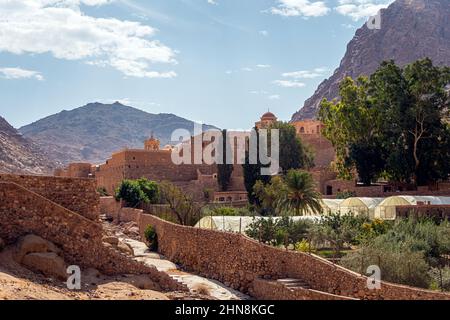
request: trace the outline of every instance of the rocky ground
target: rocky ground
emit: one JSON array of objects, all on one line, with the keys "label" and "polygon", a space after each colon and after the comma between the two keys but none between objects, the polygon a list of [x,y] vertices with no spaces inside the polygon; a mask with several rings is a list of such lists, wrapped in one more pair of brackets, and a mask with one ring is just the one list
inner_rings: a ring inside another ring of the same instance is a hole
[{"label": "rocky ground", "polygon": [[115,247],[130,258],[155,267],[160,271],[165,272],[174,279],[185,284],[191,292],[158,292],[159,288],[151,279],[144,275],[132,275],[106,276],[93,269],[82,270],[81,280],[82,286],[81,290],[68,290],[66,283],[66,264],[62,257],[61,251],[54,244],[34,235],[29,235],[20,239],[17,243],[6,247],[0,238],[0,300],[165,300],[237,300],[250,298],[217,282],[180,270],[180,267],[156,253],[150,252],[145,244],[140,241],[138,227],[133,223],[117,225],[104,221],[104,242]]}]

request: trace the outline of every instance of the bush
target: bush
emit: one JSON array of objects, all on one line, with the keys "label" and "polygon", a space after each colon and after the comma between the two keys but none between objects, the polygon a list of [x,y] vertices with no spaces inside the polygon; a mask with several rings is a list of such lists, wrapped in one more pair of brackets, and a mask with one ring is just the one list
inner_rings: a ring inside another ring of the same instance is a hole
[{"label": "bush", "polygon": [[109,196],[109,195],[105,187],[99,187],[98,186],[97,191],[102,197]]},{"label": "bush", "polygon": [[115,195],[116,200],[124,200],[128,206],[136,207],[142,203],[159,203],[161,198],[160,194],[159,187],[156,182],[150,181],[144,178],[137,180],[123,180],[121,184],[117,189]]},{"label": "bush", "polygon": [[145,230],[144,232],[145,240],[146,240],[149,247],[151,251],[157,251],[158,246],[157,237],[156,231],[153,226],[149,225],[148,225]]},{"label": "bush", "polygon": [[382,280],[385,281],[413,286],[425,288],[429,288],[430,278],[427,274],[429,267],[422,252],[413,251],[405,243],[390,243],[379,240],[372,245],[363,247],[358,251],[350,253],[341,259],[340,265],[360,273],[365,274],[368,267],[372,265],[376,265],[380,267]]},{"label": "bush", "polygon": [[264,219],[258,219],[251,223],[245,232],[246,235],[259,241],[270,245],[277,246],[283,245],[287,248],[291,245],[293,246],[307,237],[311,223],[303,220],[295,221],[291,218],[287,217],[283,217],[283,218],[276,220],[272,218]]}]

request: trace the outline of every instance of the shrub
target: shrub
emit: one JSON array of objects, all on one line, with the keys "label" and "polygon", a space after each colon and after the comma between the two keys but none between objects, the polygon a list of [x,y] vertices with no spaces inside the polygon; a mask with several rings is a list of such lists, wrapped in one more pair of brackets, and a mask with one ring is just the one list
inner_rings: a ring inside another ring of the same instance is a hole
[{"label": "shrub", "polygon": [[149,225],[148,225],[145,230],[144,232],[145,240],[146,240],[149,247],[151,251],[156,251],[158,247],[156,230],[155,230],[153,226]]},{"label": "shrub", "polygon": [[309,242],[305,239],[303,239],[303,240],[295,244],[295,251],[304,252],[312,252],[314,251],[311,246],[310,242]]},{"label": "shrub", "polygon": [[150,181],[144,178],[137,180],[123,180],[121,184],[117,189],[115,195],[116,200],[124,200],[128,206],[135,207],[142,203],[159,203],[161,198],[158,184],[156,182]]},{"label": "shrub", "polygon": [[106,197],[104,196],[109,196],[109,195],[105,187],[99,187],[98,186],[97,191],[100,195],[101,196]]}]

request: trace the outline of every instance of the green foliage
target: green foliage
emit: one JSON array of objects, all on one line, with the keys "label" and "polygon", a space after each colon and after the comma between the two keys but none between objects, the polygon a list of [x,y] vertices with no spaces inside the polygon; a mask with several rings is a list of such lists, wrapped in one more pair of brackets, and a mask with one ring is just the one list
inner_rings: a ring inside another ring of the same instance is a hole
[{"label": "green foliage", "polygon": [[310,149],[303,145],[303,144],[296,132],[296,128],[291,124],[283,122],[278,122],[269,128],[271,129],[279,129],[280,154],[280,166],[285,174],[292,169],[308,169],[314,166],[314,157]]},{"label": "green foliage", "polygon": [[435,290],[450,291],[450,267],[446,266],[442,268],[431,268],[428,274],[431,279],[431,281],[430,288]]},{"label": "green foliage", "polygon": [[365,232],[363,225],[370,222],[368,218],[361,215],[355,216],[350,214],[346,215],[332,214],[322,217],[320,223],[314,224],[310,231],[310,239],[319,246],[325,246],[330,243],[338,257],[340,253],[346,246],[359,244],[361,238],[364,238],[363,233]]},{"label": "green foliage", "polygon": [[[270,127],[268,130],[268,138],[269,152],[270,150],[271,129],[279,129],[279,163],[284,175],[291,169],[308,169],[314,166],[314,157],[312,151],[304,145],[296,133],[295,127],[288,123],[278,122]],[[260,181],[264,184],[270,183],[271,177],[261,175],[261,168],[268,167],[261,164],[259,157],[259,135],[257,145],[258,155],[257,164],[249,164],[249,153],[246,151],[246,160],[243,166],[244,174],[244,182],[249,195],[249,200],[251,204],[256,204],[260,205],[259,199],[253,193],[256,182]]]},{"label": "green foliage", "polygon": [[234,169],[234,165],[232,164],[227,164],[227,154],[228,150],[227,145],[227,131],[223,129],[222,134],[223,149],[222,158],[222,163],[218,163],[217,165],[218,171],[218,182],[220,186],[222,191],[227,191],[229,187],[231,181],[231,177]]},{"label": "green foliage", "polygon": [[147,202],[152,204],[156,204],[160,203],[161,197],[159,187],[157,183],[153,181],[151,181],[145,178],[137,179],[137,183],[145,195],[148,200],[147,201]]},{"label": "green foliage", "polygon": [[248,236],[266,244],[277,246],[283,245],[287,248],[291,245],[293,246],[307,237],[309,228],[311,227],[311,223],[303,220],[295,221],[291,218],[287,217],[283,217],[279,219],[270,218],[266,219],[256,219],[249,226],[245,232]]},{"label": "green foliage", "polygon": [[391,180],[403,182],[413,182],[420,185],[446,178],[450,172],[450,132],[443,120],[448,115],[450,104],[449,94],[443,89],[450,81],[448,68],[434,67],[430,59],[423,59],[415,62],[401,69],[392,61],[382,63],[378,70],[368,78],[360,77],[355,81],[350,78],[344,79],[340,85],[341,102],[322,101],[319,118],[325,125],[324,134],[335,146],[337,153],[336,167],[341,178],[352,178],[352,169],[356,168],[361,181],[368,185],[385,173]]},{"label": "green foliage", "polygon": [[303,171],[290,169],[285,178],[286,189],[284,194],[282,191],[279,203],[280,208],[294,211],[297,216],[306,214],[310,210],[318,214],[320,214],[322,210],[321,201],[320,203],[321,196],[319,192],[317,191],[315,183],[310,173]]},{"label": "green foliage", "polygon": [[99,195],[103,197],[109,196],[109,195],[105,187],[98,187],[97,189],[97,193],[101,194]]},{"label": "green foliage", "polygon": [[211,209],[207,208],[203,210],[203,216],[250,216],[255,215],[246,208],[240,208],[228,207],[224,206],[222,207],[215,207]]},{"label": "green foliage", "polygon": [[338,192],[336,196],[336,199],[347,199],[352,197],[356,197],[356,193],[351,191],[345,190],[344,191]]},{"label": "green foliage", "polygon": [[161,198],[164,203],[168,204],[170,208],[174,214],[177,218],[177,223],[184,225],[189,225],[193,226],[200,219],[201,213],[201,208],[199,204],[195,202],[192,196],[173,184],[169,182],[162,182],[160,185]]},{"label": "green foliage", "polygon": [[312,247],[310,242],[309,242],[305,239],[303,239],[303,240],[295,244],[295,251],[304,252],[313,252]]},{"label": "green foliage", "polygon": [[116,200],[124,200],[128,206],[135,207],[142,203],[153,203],[151,204],[159,203],[160,199],[159,187],[156,182],[150,181],[144,178],[137,180],[123,180],[120,186],[116,189],[115,196]]},{"label": "green foliage", "polygon": [[253,193],[259,201],[262,215],[303,215],[311,210],[318,214],[323,210],[320,202],[321,196],[317,190],[314,181],[308,172],[291,169],[284,178],[275,175],[267,185],[258,180],[255,184]]},{"label": "green foliage", "polygon": [[397,221],[392,227],[387,228],[379,222],[373,221],[370,229],[364,224],[364,229],[369,229],[369,234],[376,233],[366,239],[358,251],[348,254],[341,262],[342,265],[358,272],[364,272],[369,265],[379,265],[382,271],[382,276],[384,280],[399,283],[427,288],[432,286],[436,279],[432,275],[436,270],[432,268],[442,268],[442,257],[450,253],[450,225],[446,222],[439,225],[430,220],[422,220],[408,219]]},{"label": "green foliage", "polygon": [[148,225],[145,230],[144,232],[144,236],[148,244],[150,249],[153,251],[157,251],[158,244],[157,240],[157,236],[156,231],[153,226],[149,225]]},{"label": "green foliage", "polygon": [[148,198],[142,190],[137,182],[132,180],[123,180],[120,186],[116,189],[115,197],[117,201],[121,200],[125,201],[127,206],[136,207],[142,202],[148,202]]}]

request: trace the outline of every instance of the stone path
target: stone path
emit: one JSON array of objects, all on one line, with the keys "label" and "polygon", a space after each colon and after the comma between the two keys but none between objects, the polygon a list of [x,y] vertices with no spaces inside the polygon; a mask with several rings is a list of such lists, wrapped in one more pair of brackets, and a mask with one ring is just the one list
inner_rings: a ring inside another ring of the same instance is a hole
[{"label": "stone path", "polygon": [[188,286],[192,293],[198,293],[199,288],[203,288],[201,290],[206,290],[211,297],[220,300],[248,300],[250,297],[225,286],[220,282],[202,277],[189,273],[180,270],[178,266],[158,253],[150,252],[147,246],[142,242],[127,238],[123,234],[117,235],[120,240],[131,246],[134,251],[135,259],[151,266],[155,266],[160,271],[165,272],[174,279]]}]

